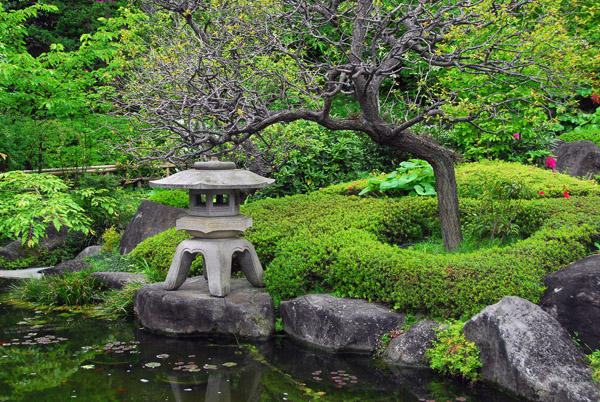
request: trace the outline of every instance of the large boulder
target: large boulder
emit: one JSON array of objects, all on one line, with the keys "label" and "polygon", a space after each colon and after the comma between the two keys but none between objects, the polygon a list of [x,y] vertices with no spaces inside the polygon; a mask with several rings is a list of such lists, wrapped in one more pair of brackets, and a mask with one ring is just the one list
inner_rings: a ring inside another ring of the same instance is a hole
[{"label": "large boulder", "polygon": [[562,173],[568,174],[575,177],[592,177],[600,173],[600,147],[591,141],[576,141],[568,143],[563,143],[554,151],[557,161],[555,169]]},{"label": "large boulder", "polygon": [[326,294],[309,294],[289,301],[281,302],[279,308],[283,323],[285,333],[297,341],[334,352],[372,353],[376,346],[376,341],[385,333],[405,325],[405,315],[392,312],[387,308],[364,300],[339,298]]},{"label": "large boulder", "polygon": [[89,246],[87,247],[78,254],[75,258],[76,259],[82,259],[84,258],[93,256],[101,253],[102,249],[102,246],[98,245],[92,245],[94,246]]},{"label": "large boulder", "polygon": [[139,288],[135,296],[134,309],[144,328],[152,332],[173,336],[212,336],[258,340],[265,340],[273,335],[275,328],[275,313],[273,300],[263,289],[254,287],[245,279],[232,279],[230,293],[224,297],[214,297],[209,294],[208,283],[203,277],[188,278],[176,291],[165,290],[163,282],[145,285]]},{"label": "large boulder", "polygon": [[129,223],[120,241],[120,254],[126,254],[130,252],[140,243],[147,238],[152,237],[162,232],[175,226],[177,218],[187,215],[187,210],[168,206],[162,204],[144,200],[140,205],[134,217]]},{"label": "large boulder", "polygon": [[544,283],[547,289],[538,304],[558,321],[573,336],[578,338],[582,345],[586,345],[593,350],[600,349],[600,255],[592,255],[569,265],[546,277]]},{"label": "large boulder", "polygon": [[517,297],[506,296],[498,303],[487,307],[465,324],[464,331],[467,338],[478,346],[482,363],[482,373],[485,378],[513,392],[530,400],[548,402],[598,402],[600,398],[600,388],[593,382],[591,370],[586,364],[584,354],[576,347],[567,331],[550,315],[533,303]]},{"label": "large boulder", "polygon": [[92,268],[91,267],[90,263],[84,260],[80,259],[72,259],[74,260],[69,260],[59,263],[53,267],[42,271],[44,275],[57,275],[61,276],[67,273],[71,273],[80,271]]},{"label": "large boulder", "polygon": [[384,360],[392,364],[403,366],[426,367],[430,366],[426,360],[425,355],[426,350],[432,347],[437,335],[440,323],[430,320],[424,320],[416,323],[406,330],[406,332],[392,339],[383,356]]}]

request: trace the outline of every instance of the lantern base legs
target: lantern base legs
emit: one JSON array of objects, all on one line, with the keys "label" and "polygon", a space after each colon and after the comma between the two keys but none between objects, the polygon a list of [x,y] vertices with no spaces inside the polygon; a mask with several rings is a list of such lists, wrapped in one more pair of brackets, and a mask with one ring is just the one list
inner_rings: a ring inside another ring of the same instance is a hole
[{"label": "lantern base legs", "polygon": [[212,296],[225,297],[230,291],[230,284],[232,257],[234,253],[238,253],[240,265],[248,281],[255,287],[263,287],[263,270],[255,250],[249,241],[241,238],[227,239],[209,239],[193,238],[181,242],[177,248],[164,285],[165,290],[175,290],[181,286],[186,279],[192,263],[199,252],[204,257],[204,270],[209,286],[209,291]]}]

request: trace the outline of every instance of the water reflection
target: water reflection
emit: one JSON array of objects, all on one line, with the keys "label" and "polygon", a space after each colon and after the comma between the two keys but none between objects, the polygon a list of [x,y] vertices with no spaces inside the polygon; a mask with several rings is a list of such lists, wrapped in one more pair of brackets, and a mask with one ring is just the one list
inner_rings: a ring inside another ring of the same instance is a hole
[{"label": "water reflection", "polygon": [[131,322],[108,321],[86,318],[79,314],[35,312],[0,305],[0,396],[0,400],[23,401],[64,401],[68,400],[101,401],[249,402],[268,401],[355,401],[365,402],[386,401],[415,402],[425,400],[433,401],[512,402],[516,400],[490,388],[465,386],[435,375],[431,371],[388,367],[366,356],[331,354],[301,346],[282,337],[269,342],[250,344],[234,340],[216,341],[194,338],[174,338],[147,333]]}]

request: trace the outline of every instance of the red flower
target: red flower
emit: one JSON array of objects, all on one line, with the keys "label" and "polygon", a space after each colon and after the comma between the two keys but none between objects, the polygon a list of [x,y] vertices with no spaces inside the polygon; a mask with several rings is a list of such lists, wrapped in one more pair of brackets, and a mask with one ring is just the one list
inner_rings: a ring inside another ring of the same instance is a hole
[{"label": "red flower", "polygon": [[539,193],[540,195],[544,195],[546,193],[544,191],[540,191]]},{"label": "red flower", "polygon": [[556,159],[552,158],[553,157],[548,157],[545,162],[545,165],[548,167],[553,169],[556,165]]},{"label": "red flower", "polygon": [[570,197],[569,193],[565,191],[563,194],[565,198],[570,198]]}]

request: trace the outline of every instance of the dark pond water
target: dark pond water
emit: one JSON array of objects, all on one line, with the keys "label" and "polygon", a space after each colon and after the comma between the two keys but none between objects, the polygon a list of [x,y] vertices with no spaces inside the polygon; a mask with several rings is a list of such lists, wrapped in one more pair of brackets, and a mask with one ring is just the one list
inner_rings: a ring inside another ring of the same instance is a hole
[{"label": "dark pond water", "polygon": [[514,402],[518,401],[498,391],[483,387],[467,387],[425,371],[388,368],[367,356],[337,356],[300,347],[282,337],[267,343],[248,344],[234,341],[214,343],[204,339],[176,339],[153,335],[141,330],[134,322],[114,321],[89,318],[79,313],[24,310],[2,303],[0,309],[0,401],[186,401],[233,402],[268,401],[395,401],[410,402],[417,401],[454,402],[467,401]]}]

